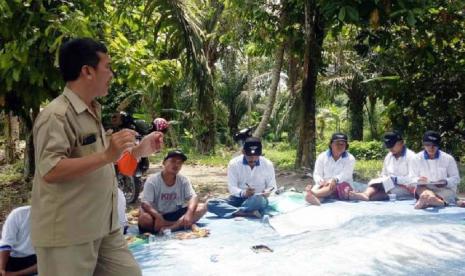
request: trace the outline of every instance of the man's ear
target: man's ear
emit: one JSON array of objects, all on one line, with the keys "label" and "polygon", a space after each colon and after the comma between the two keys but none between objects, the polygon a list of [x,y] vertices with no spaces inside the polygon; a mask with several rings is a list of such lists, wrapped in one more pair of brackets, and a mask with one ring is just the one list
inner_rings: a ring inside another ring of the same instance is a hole
[{"label": "man's ear", "polygon": [[81,71],[81,75],[86,79],[90,79],[88,80],[92,79],[92,74],[91,70],[92,70],[90,66],[86,65],[85,65],[83,67],[82,65]]}]

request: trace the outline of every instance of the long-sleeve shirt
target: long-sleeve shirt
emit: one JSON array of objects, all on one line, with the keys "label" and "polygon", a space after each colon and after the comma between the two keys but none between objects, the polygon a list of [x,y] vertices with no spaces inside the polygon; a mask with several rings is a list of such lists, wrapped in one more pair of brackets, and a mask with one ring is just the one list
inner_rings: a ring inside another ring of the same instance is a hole
[{"label": "long-sleeve shirt", "polygon": [[398,184],[406,185],[412,182],[410,178],[409,172],[409,168],[412,161],[415,157],[415,153],[409,149],[405,147],[402,152],[400,157],[397,158],[390,152],[387,154],[384,160],[383,167],[381,174],[382,177],[391,177],[395,178],[395,183]]},{"label": "long-sleeve shirt", "polygon": [[410,177],[414,183],[418,183],[419,177],[427,177],[428,182],[433,182],[441,180],[447,180],[447,188],[451,189],[456,192],[458,183],[460,182],[460,178],[458,168],[455,159],[450,155],[440,150],[439,149],[434,159],[430,159],[425,151],[422,151],[416,154],[412,162],[412,166],[410,166]]},{"label": "long-sleeve shirt", "polygon": [[313,175],[314,183],[315,181],[314,189],[318,189],[320,185],[320,180],[336,179],[338,183],[346,182],[352,185],[353,179],[353,172],[355,164],[355,159],[353,155],[346,151],[342,155],[338,160],[334,160],[334,159],[330,150],[320,153],[317,158]]},{"label": "long-sleeve shirt", "polygon": [[273,188],[276,189],[276,183],[274,167],[271,161],[262,156],[261,155],[252,170],[245,159],[243,154],[234,158],[229,162],[227,174],[228,174],[228,189],[231,195],[238,197],[242,197],[248,187],[246,184],[255,189],[255,194],[259,194],[266,190]]}]

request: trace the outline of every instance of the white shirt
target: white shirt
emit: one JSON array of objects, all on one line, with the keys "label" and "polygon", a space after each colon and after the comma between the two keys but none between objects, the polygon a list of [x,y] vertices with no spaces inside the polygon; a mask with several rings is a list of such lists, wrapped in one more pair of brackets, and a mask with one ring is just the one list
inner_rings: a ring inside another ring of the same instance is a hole
[{"label": "white shirt", "polygon": [[9,214],[3,226],[2,233],[2,237],[0,241],[0,251],[10,250],[10,257],[25,257],[36,254],[30,240],[30,206],[24,206],[15,209]]},{"label": "white shirt", "polygon": [[427,177],[428,181],[431,182],[442,180],[447,180],[447,188],[451,189],[456,192],[458,183],[460,182],[460,178],[458,168],[455,159],[450,155],[438,149],[435,159],[429,159],[424,151],[417,153],[414,158],[410,167],[410,176],[413,182],[416,184],[421,176]]},{"label": "white shirt", "polygon": [[123,229],[128,223],[126,213],[126,200],[124,194],[120,188],[118,188],[118,215],[120,224]]},{"label": "white shirt", "polygon": [[412,161],[415,157],[415,153],[409,149],[405,147],[403,151],[401,156],[397,159],[390,151],[386,156],[384,160],[383,167],[381,174],[382,177],[396,177],[396,184],[401,184],[405,185],[411,183],[409,172],[409,167]]},{"label": "white shirt", "polygon": [[313,175],[313,177],[315,184],[313,188],[315,190],[319,189],[321,179],[322,180],[327,180],[332,178],[336,179],[338,183],[346,182],[352,185],[353,179],[353,172],[355,164],[355,159],[353,155],[346,151],[342,155],[338,160],[334,160],[330,150],[320,153],[317,158]]},{"label": "white shirt", "polygon": [[261,155],[253,169],[248,164],[244,164],[244,155],[240,155],[231,160],[228,165],[228,189],[231,195],[238,197],[241,197],[241,193],[244,193],[247,188],[246,182],[250,187],[255,189],[255,194],[261,194],[265,189],[268,190],[272,188],[276,189],[275,171],[272,162]]}]

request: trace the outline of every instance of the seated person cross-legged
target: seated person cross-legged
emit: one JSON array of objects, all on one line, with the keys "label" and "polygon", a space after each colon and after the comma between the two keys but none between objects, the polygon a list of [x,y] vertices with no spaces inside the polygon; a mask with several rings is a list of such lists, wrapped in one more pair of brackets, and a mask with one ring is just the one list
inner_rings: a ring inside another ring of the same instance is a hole
[{"label": "seated person cross-legged", "polygon": [[148,232],[155,233],[168,229],[173,231],[181,229],[190,229],[206,212],[205,204],[199,203],[197,196],[190,182],[186,177],[179,174],[183,164],[187,160],[187,156],[179,150],[169,151],[164,159],[163,164],[164,166],[162,171],[149,177],[144,184],[143,196],[138,223],[140,233]]},{"label": "seated person cross-legged", "polygon": [[444,206],[455,203],[457,186],[460,181],[459,172],[455,159],[450,155],[444,152],[439,149],[441,138],[438,132],[432,131],[426,131],[423,137],[423,141],[424,151],[418,152],[413,160],[410,170],[411,179],[416,185],[415,196],[418,200],[415,206],[416,209],[421,209],[433,206]]},{"label": "seated person cross-legged", "polygon": [[265,209],[268,205],[268,197],[272,191],[276,188],[275,172],[272,162],[262,156],[262,144],[259,138],[251,137],[246,139],[243,146],[242,155],[236,157],[229,162],[227,173],[228,173],[228,188],[231,195],[226,199],[212,199],[207,202],[208,211],[222,218],[228,218],[241,216],[246,217],[255,217],[260,218],[263,214]]},{"label": "seated person cross-legged", "polygon": [[388,194],[394,194],[399,199],[408,199],[413,197],[414,186],[408,185],[411,183],[409,175],[409,168],[411,161],[416,154],[405,146],[402,136],[399,133],[394,131],[395,132],[387,132],[384,136],[384,145],[389,151],[384,160],[382,172],[380,177],[370,181],[365,191],[359,193],[351,191],[349,193],[349,199],[366,201],[371,200],[384,200],[388,198]]},{"label": "seated person cross-legged", "polygon": [[348,140],[347,135],[340,133],[334,133],[331,138],[328,150],[319,154],[316,161],[313,175],[313,179],[316,185],[308,185],[306,188],[306,194],[305,198],[307,202],[313,205],[319,205],[322,199],[331,198],[342,200],[348,200],[349,192],[352,189],[351,184],[353,180],[353,173],[355,162],[355,158],[347,151],[348,145]]},{"label": "seated person cross-legged", "polygon": [[35,252],[30,239],[30,224],[29,220],[30,216],[30,206],[24,206],[15,209],[9,214],[3,226],[2,235],[0,242],[0,275],[33,275],[37,273],[37,261]]}]

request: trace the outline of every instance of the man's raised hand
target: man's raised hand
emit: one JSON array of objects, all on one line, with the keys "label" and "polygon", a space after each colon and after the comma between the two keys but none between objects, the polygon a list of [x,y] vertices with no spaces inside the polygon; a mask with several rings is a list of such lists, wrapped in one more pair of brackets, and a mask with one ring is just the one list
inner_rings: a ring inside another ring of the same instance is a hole
[{"label": "man's raised hand", "polygon": [[163,146],[163,133],[156,131],[155,131],[144,137],[140,143],[134,148],[132,152],[135,157],[137,158],[146,157],[150,155],[155,152],[159,152]]},{"label": "man's raised hand", "polygon": [[128,129],[124,129],[111,135],[110,143],[109,147],[105,151],[105,157],[108,162],[114,162],[118,160],[121,156],[123,152],[135,146],[135,137],[138,133],[136,131]]}]

